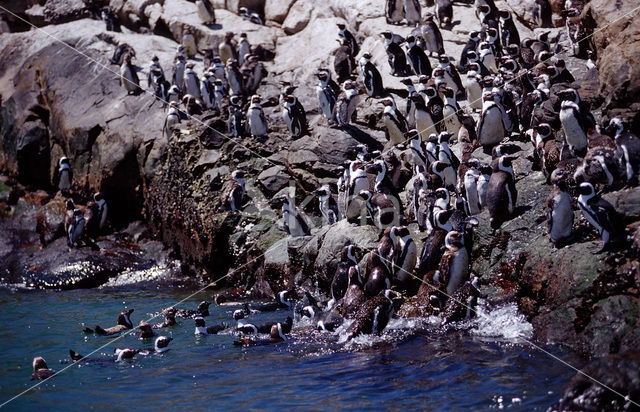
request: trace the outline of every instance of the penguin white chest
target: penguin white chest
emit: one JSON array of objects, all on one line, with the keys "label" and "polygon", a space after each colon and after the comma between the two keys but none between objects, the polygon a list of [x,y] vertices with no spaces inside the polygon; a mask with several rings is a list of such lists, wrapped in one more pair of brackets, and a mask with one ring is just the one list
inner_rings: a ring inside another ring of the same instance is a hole
[{"label": "penguin white chest", "polygon": [[561,239],[565,238],[571,235],[574,216],[571,202],[571,198],[569,194],[565,192],[560,192],[554,196],[553,201],[554,206],[551,212],[551,219],[550,238],[554,243]]},{"label": "penguin white chest", "polygon": [[468,170],[465,174],[464,179],[464,183],[467,202],[469,207],[469,211],[471,215],[477,215],[480,211],[480,205],[478,189],[477,185],[478,183],[479,176],[471,170]]},{"label": "penguin white chest", "polygon": [[267,134],[266,125],[261,118],[261,110],[254,108],[250,108],[247,115],[249,125],[251,132],[252,136],[263,136]]},{"label": "penguin white chest", "polygon": [[449,276],[449,280],[446,288],[449,295],[453,294],[464,282],[468,274],[468,266],[469,262],[468,258],[468,254],[465,248],[461,247],[455,254],[452,259]]},{"label": "penguin white chest", "polygon": [[580,125],[572,109],[562,109],[560,112],[560,119],[565,136],[566,141],[574,150],[581,151],[587,147],[587,138],[584,131]]},{"label": "penguin white chest", "polygon": [[484,111],[482,119],[482,126],[478,134],[478,140],[481,145],[494,145],[500,143],[504,137],[505,134],[504,129],[504,125],[501,112],[497,105],[493,105]]}]

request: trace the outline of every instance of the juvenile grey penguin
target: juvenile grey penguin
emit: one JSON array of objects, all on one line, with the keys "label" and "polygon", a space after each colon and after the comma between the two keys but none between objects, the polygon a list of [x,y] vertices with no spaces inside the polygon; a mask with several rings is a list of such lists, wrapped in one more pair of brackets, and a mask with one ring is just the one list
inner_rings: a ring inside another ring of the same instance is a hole
[{"label": "juvenile grey penguin", "polygon": [[234,170],[231,175],[231,179],[228,183],[221,197],[223,202],[222,206],[223,210],[235,211],[242,209],[243,200],[245,191],[245,172],[242,170]]},{"label": "juvenile grey penguin", "polygon": [[385,15],[387,24],[392,24],[399,25],[403,19],[404,15],[403,4],[403,0],[386,0],[385,5]]},{"label": "juvenile grey penguin", "polygon": [[93,198],[96,205],[98,214],[97,216],[99,225],[98,226],[100,230],[104,229],[106,225],[107,215],[108,209],[106,201],[102,193],[98,192],[94,194]]},{"label": "juvenile grey penguin", "polygon": [[578,188],[578,205],[583,215],[587,220],[598,232],[602,239],[603,243],[602,248],[594,253],[600,253],[608,249],[613,246],[620,246],[626,242],[625,226],[622,218],[611,204],[596,194],[593,185],[588,182],[582,182]]},{"label": "juvenile grey penguin", "polygon": [[250,132],[253,137],[267,137],[267,120],[264,114],[261,104],[261,99],[259,95],[254,95],[251,99],[251,103],[247,111],[247,116]]},{"label": "juvenile grey penguin", "polygon": [[74,211],[74,217],[69,226],[67,234],[67,243],[70,248],[80,245],[79,244],[82,240],[84,234],[85,220],[84,215],[81,209],[77,208]]},{"label": "juvenile grey penguin", "polygon": [[572,229],[574,218],[574,214],[571,197],[567,190],[567,185],[565,173],[562,169],[557,169],[552,175],[551,180],[553,188],[546,201],[547,209],[547,221],[549,237],[554,246],[559,248],[565,245],[572,237]]},{"label": "juvenile grey penguin", "polygon": [[421,21],[421,15],[422,9],[419,0],[403,0],[404,16],[409,26],[414,26],[418,25]]},{"label": "juvenile grey penguin", "polygon": [[138,94],[142,91],[139,85],[140,83],[137,73],[134,66],[131,62],[132,57],[130,53],[126,53],[124,56],[123,62],[120,69],[120,83],[125,89],[129,95],[134,94]]},{"label": "juvenile grey penguin", "polygon": [[453,5],[451,0],[435,0],[436,10],[436,16],[438,20],[440,27],[450,28],[453,21]]},{"label": "juvenile grey penguin", "polygon": [[216,22],[215,11],[213,6],[209,0],[196,0],[197,11],[200,18],[204,24],[215,24]]},{"label": "juvenile grey penguin", "polygon": [[444,45],[442,35],[438,26],[434,21],[433,15],[428,14],[424,19],[423,23],[421,27],[422,34],[425,44],[425,51],[429,51],[430,55],[436,54],[440,55],[444,54]]},{"label": "juvenile grey penguin", "polygon": [[218,49],[218,53],[223,64],[227,65],[226,64],[229,59],[232,58],[237,59],[235,46],[233,43],[234,32],[227,32],[225,35],[224,40],[219,44]]},{"label": "juvenile grey penguin", "polygon": [[320,188],[314,191],[314,195],[318,196],[319,202],[319,208],[324,219],[329,225],[336,223],[340,217],[336,200],[332,196],[332,194],[329,185],[325,185]]},{"label": "juvenile grey penguin", "polygon": [[517,191],[515,185],[515,178],[512,166],[512,157],[505,155],[493,160],[493,170],[488,184],[486,196],[486,201],[490,216],[490,224],[493,229],[497,229],[507,220],[513,215],[517,201]]}]

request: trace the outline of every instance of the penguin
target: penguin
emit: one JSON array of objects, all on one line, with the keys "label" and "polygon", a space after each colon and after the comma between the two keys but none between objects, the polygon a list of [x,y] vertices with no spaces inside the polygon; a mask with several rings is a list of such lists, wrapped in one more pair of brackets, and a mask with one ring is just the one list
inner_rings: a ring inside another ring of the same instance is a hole
[{"label": "penguin", "polygon": [[382,291],[391,287],[391,275],[387,266],[393,262],[385,262],[381,257],[378,249],[373,249],[368,256],[365,268],[365,282],[363,290],[365,297],[370,299],[377,295]]},{"label": "penguin", "polygon": [[337,23],[338,28],[339,30],[338,35],[344,40],[346,45],[350,48],[350,55],[354,57],[358,54],[360,49],[356,40],[352,33],[347,29],[345,23]]},{"label": "penguin", "polygon": [[[387,325],[393,313],[393,303],[386,293],[374,297],[363,303],[356,313],[355,320],[349,330],[348,340],[352,339],[362,334],[380,334]],[[389,290],[384,292],[391,292]]]},{"label": "penguin", "polygon": [[395,104],[392,98],[388,97],[380,101],[380,104],[384,105],[384,110],[382,116],[387,132],[387,137],[391,145],[395,146],[404,142],[404,136],[408,128],[407,122],[405,118],[395,106]]},{"label": "penguin", "polygon": [[44,380],[49,378],[55,375],[55,373],[53,370],[49,369],[43,357],[37,356],[39,357],[34,357],[32,364],[33,369],[33,373],[30,380]]},{"label": "penguin", "polygon": [[205,25],[214,24],[216,23],[215,11],[213,6],[209,0],[196,0],[196,4],[199,17]]},{"label": "penguin", "polygon": [[355,316],[359,308],[366,299],[363,289],[363,282],[360,271],[356,265],[349,267],[348,273],[349,279],[348,287],[344,296],[342,303],[341,315],[346,319],[353,319]]},{"label": "penguin", "polygon": [[391,24],[398,25],[403,19],[404,15],[403,4],[403,0],[385,0],[385,15],[387,24]]},{"label": "penguin", "polygon": [[316,93],[319,103],[319,112],[329,121],[333,121],[334,117],[333,115],[337,98],[333,90],[328,86],[329,77],[327,73],[320,70],[316,75],[319,79],[319,83],[316,87]]},{"label": "penguin", "polygon": [[459,232],[454,230],[446,234],[445,241],[445,246],[446,250],[443,255],[436,273],[434,279],[443,285],[443,289],[446,293],[445,299],[449,297],[467,281],[469,277],[469,257],[468,252],[464,244],[464,236]]},{"label": "penguin", "polygon": [[389,175],[387,166],[384,160],[379,159],[365,167],[366,172],[372,174],[376,175],[374,187],[374,192],[390,195],[397,197],[398,195],[397,191],[393,184]]},{"label": "penguin", "polygon": [[[131,314],[133,313],[134,309],[130,309],[122,312],[118,315],[117,321],[117,325],[109,328],[104,329],[98,325],[95,326],[95,333],[99,335],[112,335],[120,333],[127,330],[133,329],[133,325],[130,319]],[[92,333],[93,331],[87,327],[84,332]]]},{"label": "penguin", "polygon": [[429,111],[421,94],[415,92],[410,98],[414,112],[414,118],[416,130],[419,139],[422,139],[422,136],[428,136],[436,130],[435,123]]},{"label": "penguin", "polygon": [[[444,127],[443,123],[444,117],[444,108],[445,104],[434,87],[429,86],[425,90],[425,94],[426,106],[432,120],[434,129],[433,132],[439,131]],[[424,129],[419,129],[420,133],[424,135],[429,131]]]},{"label": "penguin", "polygon": [[167,139],[171,138],[174,128],[176,124],[181,122],[180,116],[179,112],[177,108],[177,103],[172,101],[169,106],[169,110],[165,119],[163,127],[163,134]]},{"label": "penguin", "polygon": [[246,116],[241,107],[242,105],[242,100],[239,96],[235,95],[230,97],[229,102],[229,113],[228,126],[229,130],[233,136],[237,138],[241,138],[246,136],[246,124],[247,120]]},{"label": "penguin", "polygon": [[456,155],[452,152],[449,146],[449,140],[453,135],[453,133],[445,131],[440,133],[438,137],[438,142],[439,146],[438,153],[438,160],[446,163],[450,165],[454,170],[458,170],[459,165],[460,167],[460,162]]},{"label": "penguin", "polygon": [[155,323],[151,324],[152,328],[159,329],[168,327],[173,326],[177,324],[175,319],[176,311],[173,307],[162,309],[162,313],[164,317],[164,321],[159,323]]},{"label": "penguin", "polygon": [[486,196],[487,207],[490,215],[490,225],[494,230],[499,228],[504,222],[510,218],[514,211],[517,201],[517,191],[515,185],[515,179],[512,166],[512,157],[505,155],[493,160],[492,173],[488,184]]},{"label": "penguin", "polygon": [[346,40],[339,40],[340,46],[336,51],[334,55],[334,70],[337,76],[337,79],[339,83],[345,82],[351,78],[351,74],[355,68],[355,64],[354,57],[351,53],[351,50],[349,46],[346,42]]},{"label": "penguin", "polygon": [[625,179],[625,173],[616,155],[616,148],[603,146],[598,145],[588,150],[580,165],[574,173],[574,180],[577,182],[588,181],[594,184],[601,184],[606,188],[614,186],[619,186]]},{"label": "penguin", "polygon": [[388,58],[388,62],[393,76],[405,77],[411,75],[411,69],[407,63],[406,55],[398,43],[394,40],[394,36],[389,30],[381,33],[385,40],[385,48]]},{"label": "penguin", "polygon": [[289,131],[292,139],[297,139],[308,133],[308,128],[305,111],[302,105],[296,97],[292,95],[286,95],[284,101],[282,115]]},{"label": "penguin", "polygon": [[588,142],[587,137],[587,129],[585,117],[579,105],[575,100],[576,93],[574,89],[567,89],[560,92],[556,93],[562,102],[559,117],[565,137],[565,140],[571,150],[578,155],[586,152]]},{"label": "penguin", "polygon": [[[215,108],[218,112],[222,113],[222,107],[224,100],[227,95],[227,92],[223,84],[222,80],[216,79],[213,84],[214,104]],[[242,97],[238,95],[234,95],[229,101],[232,106],[231,99],[235,96],[238,100],[238,106],[235,106],[236,111],[242,112],[242,108],[241,105],[242,101]],[[246,116],[242,113],[243,118],[246,120]]]},{"label": "penguin", "polygon": [[412,274],[417,262],[417,247],[407,227],[403,226],[398,227],[394,226],[392,229],[395,235],[394,270],[393,283],[400,286],[404,290],[410,290],[412,285]]},{"label": "penguin", "polygon": [[225,78],[225,62],[224,64],[219,56],[214,56],[212,59],[212,66],[208,69],[212,71],[215,78],[220,80],[224,80]]},{"label": "penguin", "polygon": [[250,12],[247,8],[248,7],[239,7],[238,11],[240,15],[243,19],[251,22],[252,23],[260,25],[264,25],[264,15],[254,11]]},{"label": "penguin", "polygon": [[226,65],[227,61],[232,58],[235,59],[237,58],[235,47],[233,43],[234,32],[226,32],[223,40],[218,46],[218,54],[220,57],[222,64]]},{"label": "penguin", "polygon": [[359,195],[360,191],[370,191],[370,186],[369,179],[365,171],[362,167],[362,161],[358,160],[354,160],[349,165],[349,179],[346,196],[345,203],[346,216],[350,222],[360,217],[361,209],[361,203]]},{"label": "penguin", "polygon": [[444,125],[447,131],[457,136],[459,132],[462,125],[459,115],[460,109],[456,101],[455,95],[453,89],[446,87],[442,90],[445,98],[445,103],[443,107],[443,115]]},{"label": "penguin", "polygon": [[178,56],[174,64],[172,80],[173,84],[177,86],[181,92],[184,90],[184,77],[185,67],[186,63],[184,57]]},{"label": "penguin", "polygon": [[451,0],[435,0],[435,10],[438,21],[441,28],[444,27],[449,28],[452,26],[453,18],[453,5]]},{"label": "penguin", "polygon": [[[359,191],[359,197],[365,201],[369,213],[375,225],[378,229],[380,234],[382,234],[385,228],[392,224],[397,217],[395,213],[399,213],[397,202],[397,198],[393,198],[384,194],[378,193],[373,193],[368,190]],[[396,199],[396,204],[395,202],[391,199]]]},{"label": "penguin", "polygon": [[478,49],[479,56],[479,60],[485,68],[493,74],[498,73],[498,70],[496,61],[496,57],[492,48],[490,44],[486,42],[481,42],[479,46],[479,51]]},{"label": "penguin", "polygon": [[478,178],[477,187],[478,191],[478,195],[481,208],[486,208],[487,206],[486,196],[490,179],[492,172],[492,167],[489,165],[481,165],[479,169],[480,175]]},{"label": "penguin", "polygon": [[342,325],[344,319],[338,314],[331,310],[323,312],[318,308],[311,305],[307,305],[302,310],[302,315],[310,318],[310,321],[316,325],[317,330],[322,331],[327,331],[332,332]]},{"label": "penguin", "polygon": [[245,63],[247,56],[251,54],[251,46],[247,38],[247,34],[243,32],[240,35],[240,40],[238,46],[238,63],[241,67]]},{"label": "penguin", "polygon": [[147,356],[153,354],[158,354],[166,352],[170,350],[168,347],[169,343],[173,340],[173,338],[164,336],[160,336],[155,339],[153,348],[146,348],[137,350],[140,355]]},{"label": "penguin", "polygon": [[483,103],[482,94],[482,89],[481,82],[482,78],[478,72],[479,70],[479,65],[476,63],[471,63],[468,70],[466,75],[466,79],[464,83],[464,88],[466,92],[468,102],[470,107],[475,111],[482,110]]},{"label": "penguin", "polygon": [[237,61],[233,58],[229,58],[225,66],[225,74],[229,87],[229,93],[232,95],[242,95],[242,96],[246,94],[245,86],[243,76],[237,64]]},{"label": "penguin", "polygon": [[440,161],[434,161],[430,166],[430,171],[441,179],[443,185],[448,189],[452,190],[456,187],[457,177],[456,172],[450,164]]},{"label": "penguin", "polygon": [[182,40],[181,44],[184,48],[184,51],[188,59],[189,58],[194,58],[197,53],[197,47],[194,36],[191,29],[188,27],[186,27],[183,32]]},{"label": "penguin", "polygon": [[454,90],[455,95],[457,99],[466,99],[466,94],[459,74],[456,68],[452,65],[451,65],[449,57],[443,54],[439,58],[439,67],[444,71],[444,75],[447,85]]},{"label": "penguin", "polygon": [[624,222],[622,218],[611,204],[596,194],[593,185],[588,182],[583,182],[578,187],[578,205],[583,215],[587,220],[598,232],[602,239],[603,243],[602,248],[594,253],[600,253],[613,247],[622,245],[626,242],[626,238]]},{"label": "penguin", "polygon": [[500,109],[494,100],[493,92],[489,91],[484,91],[482,97],[483,103],[483,107],[478,126],[477,133],[478,143],[486,148],[499,144],[505,137],[505,131],[502,111]]},{"label": "penguin", "polygon": [[519,34],[514,22],[510,11],[506,9],[500,9],[499,12],[499,32],[500,42],[503,48],[513,44],[520,45],[520,39]]},{"label": "penguin", "polygon": [[258,137],[262,138],[267,136],[267,120],[262,109],[261,103],[261,99],[259,95],[254,95],[251,99],[251,103],[247,111],[247,116],[249,128],[252,137]]},{"label": "penguin", "polygon": [[292,309],[293,305],[291,299],[291,291],[284,290],[279,292],[274,296],[276,301],[258,304],[254,303],[250,305],[250,310],[254,311],[265,312],[270,312],[275,311],[279,309]]},{"label": "penguin", "polygon": [[472,319],[476,314],[477,301],[480,294],[478,287],[478,280],[477,276],[473,276],[471,281],[467,281],[451,295],[451,299],[448,299],[442,313],[442,325],[446,325],[452,322],[467,320]]},{"label": "penguin", "polygon": [[337,222],[340,218],[340,214],[338,210],[338,206],[336,201],[332,196],[331,191],[328,185],[325,185],[318,189],[313,192],[319,199],[319,208],[323,217],[327,224],[331,225]]},{"label": "penguin", "polygon": [[144,339],[149,338],[155,336],[155,334],[150,324],[148,324],[145,320],[141,320],[138,326],[137,327],[138,331],[139,331],[137,335],[138,339]]},{"label": "penguin", "polygon": [[343,127],[349,125],[354,117],[358,99],[358,92],[354,82],[348,79],[343,85],[342,93],[340,95],[337,100],[335,108],[335,117],[339,126]]},{"label": "penguin", "polygon": [[165,101],[166,102],[170,103],[175,102],[175,103],[180,102],[181,98],[181,91],[176,84],[170,86],[166,94]]},{"label": "penguin", "polygon": [[547,227],[550,240],[556,248],[562,248],[572,237],[572,228],[574,219],[574,215],[571,197],[567,190],[567,185],[565,173],[562,169],[558,169],[553,175],[551,181],[553,188],[546,200],[547,212]]},{"label": "penguin", "polygon": [[85,225],[85,218],[83,213],[81,209],[75,208],[73,214],[74,218],[70,223],[67,233],[67,244],[69,248],[73,248],[74,246],[78,246],[83,241]]},{"label": "penguin", "polygon": [[200,83],[200,93],[203,103],[204,107],[208,109],[213,109],[215,106],[215,96],[213,87],[211,83],[211,73],[205,71],[203,80]]},{"label": "penguin", "polygon": [[176,310],[175,316],[183,318],[205,317],[209,316],[209,307],[211,303],[207,301],[201,301],[197,306],[196,310],[190,309],[180,309]]},{"label": "penguin", "polygon": [[[409,148],[411,152],[412,161],[415,171],[418,167],[422,170],[427,170],[429,163],[424,145],[419,133],[417,129],[413,129],[404,135],[405,139],[409,140]],[[417,191],[413,194],[417,197]]]},{"label": "penguin", "polygon": [[241,170],[234,170],[231,174],[231,179],[227,184],[221,195],[222,204],[219,210],[237,211],[242,209],[243,202],[245,191],[245,171]]},{"label": "penguin", "polygon": [[195,329],[194,334],[196,335],[200,335],[217,334],[221,331],[230,327],[225,323],[208,326],[206,326],[205,320],[201,317],[194,318],[195,325]]},{"label": "penguin", "polygon": [[621,118],[617,117],[613,117],[604,131],[614,137],[617,150],[617,156],[620,160],[625,173],[626,178],[628,185],[632,179],[640,173],[640,139],[634,134],[626,130],[626,128]]},{"label": "penguin", "polygon": [[385,90],[383,85],[382,78],[378,70],[370,60],[372,56],[368,53],[364,53],[361,58],[360,61],[361,74],[364,82],[366,92],[369,97],[378,97],[384,94]]},{"label": "penguin", "polygon": [[468,68],[470,63],[476,63],[479,68],[479,72],[480,76],[484,78],[488,76],[492,76],[492,74],[489,70],[483,63],[479,56],[478,52],[471,50],[467,52],[467,66]]},{"label": "penguin", "polygon": [[203,111],[202,104],[201,106],[200,100],[189,94],[185,94],[183,97],[182,102],[186,110],[187,116],[201,115]]},{"label": "penguin", "polygon": [[557,73],[553,79],[555,83],[571,83],[575,82],[575,78],[567,68],[565,60],[559,58],[555,60],[554,65]]},{"label": "penguin", "polygon": [[540,163],[540,168],[549,182],[551,176],[557,165],[560,155],[551,126],[547,123],[541,123],[534,128],[536,136],[536,140],[534,143],[535,148],[534,155],[537,155]]},{"label": "penguin", "polygon": [[337,302],[343,298],[347,292],[351,281],[350,278],[350,273],[352,269],[356,271],[357,275],[357,284],[362,285],[362,280],[360,276],[360,271],[358,266],[358,262],[355,256],[355,245],[345,245],[341,251],[341,259],[337,266],[331,285],[331,296],[334,301]]},{"label": "penguin", "polygon": [[429,60],[423,50],[416,44],[416,40],[414,36],[409,36],[406,38],[407,48],[407,59],[414,73],[418,76],[423,75],[427,76],[431,76],[432,70]]},{"label": "penguin", "polygon": [[444,45],[442,35],[438,26],[434,21],[433,15],[429,15],[425,16],[423,23],[421,27],[422,36],[424,40],[425,44],[425,51],[428,51],[432,55],[434,53],[439,55],[444,54]]},{"label": "penguin", "polygon": [[481,40],[481,36],[479,31],[473,31],[469,34],[469,38],[463,49],[459,60],[458,69],[462,71],[466,71],[468,62],[468,52],[472,51],[475,53]]},{"label": "penguin", "polygon": [[416,272],[418,277],[423,278],[429,273],[437,269],[444,253],[445,249],[445,240],[447,233],[453,229],[449,221],[454,210],[434,210],[433,215],[433,230],[424,241],[423,247],[418,262],[418,268]]},{"label": "penguin", "polygon": [[200,90],[200,81],[197,76],[193,69],[194,65],[193,63],[189,63],[185,65],[184,78],[184,82],[185,92],[193,96],[198,99],[202,98],[201,97]]},{"label": "penguin", "polygon": [[164,78],[164,72],[159,62],[159,59],[157,55],[153,55],[151,63],[149,69],[149,73],[147,79],[148,87],[152,89],[152,90],[156,90],[157,81],[154,77],[154,72],[159,71],[158,76]]},{"label": "penguin", "polygon": [[469,215],[472,216],[479,214],[482,208],[478,189],[478,182],[481,175],[480,171],[475,167],[480,163],[475,159],[469,159],[466,163],[469,167],[464,174],[463,178],[464,192],[469,211]]},{"label": "penguin", "polygon": [[73,179],[73,172],[70,166],[70,160],[66,157],[61,157],[59,160],[58,167],[54,177],[54,181],[57,185],[58,189],[64,194],[66,194],[70,192]]},{"label": "penguin", "polygon": [[403,0],[404,16],[408,25],[412,27],[420,24],[422,11],[420,3],[418,0]]},{"label": "penguin", "polygon": [[97,215],[98,227],[101,231],[106,227],[107,214],[107,206],[106,201],[103,196],[101,192],[97,192],[93,195],[93,199],[97,207]]},{"label": "penguin", "polygon": [[126,90],[128,95],[136,95],[142,92],[142,90],[139,85],[139,79],[135,68],[131,62],[132,55],[130,53],[126,53],[124,56],[123,62],[120,69],[120,83]]},{"label": "penguin", "polygon": [[282,204],[281,208],[286,232],[293,237],[307,236],[310,235],[310,228],[303,217],[293,203],[293,200],[288,196],[284,196],[278,199]]},{"label": "penguin", "polygon": [[548,0],[535,0],[532,10],[532,15],[533,19],[536,23],[537,27],[542,28],[553,28],[552,17],[552,10],[549,4]]}]

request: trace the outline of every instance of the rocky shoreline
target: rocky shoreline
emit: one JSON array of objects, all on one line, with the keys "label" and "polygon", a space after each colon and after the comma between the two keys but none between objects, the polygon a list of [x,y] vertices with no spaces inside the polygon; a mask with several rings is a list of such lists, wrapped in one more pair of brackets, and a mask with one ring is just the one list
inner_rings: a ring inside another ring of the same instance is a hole
[{"label": "rocky shoreline", "polygon": [[[142,270],[180,260],[167,277],[187,276],[206,283],[231,272],[220,286],[232,287],[252,297],[271,297],[281,291],[295,289],[327,293],[343,246],[347,240],[365,252],[377,246],[378,232],[374,226],[356,226],[344,220],[324,226],[316,200],[306,202],[317,187],[335,183],[344,160],[352,157],[358,143],[380,151],[388,144],[375,102],[360,103],[356,127],[345,130],[328,127],[317,110],[315,71],[321,66],[329,66],[336,47],[336,23],[347,21],[357,31],[362,50],[369,50],[383,73],[386,86],[401,89],[405,86],[387,73],[386,54],[378,33],[388,28],[380,1],[332,1],[312,6],[306,1],[216,1],[216,25],[203,26],[190,1],[107,1],[122,23],[124,33],[106,32],[102,21],[86,18],[85,3],[79,0],[40,2],[9,2],[8,8],[50,34],[32,30],[15,18],[10,24],[15,33],[0,34],[0,129],[1,133],[0,230],[9,236],[2,236],[0,273],[3,283],[61,289],[98,286],[127,271]],[[640,187],[612,190],[604,195],[624,217],[633,244],[621,252],[592,255],[591,250],[599,237],[578,212],[574,229],[579,240],[556,250],[547,237],[545,201],[551,190],[541,171],[533,171],[533,145],[517,140],[514,170],[519,194],[517,216],[493,234],[486,210],[477,216],[480,222],[474,233],[471,270],[479,276],[480,292],[491,306],[514,300],[534,327],[536,342],[563,344],[592,359],[640,350],[639,305]],[[283,80],[297,83],[296,95],[307,110],[311,133],[291,142],[277,104],[264,110],[271,126],[266,141],[229,139],[224,117],[209,115],[183,122],[169,141],[162,133],[165,113],[152,95],[127,96],[118,82],[119,67],[109,62],[116,44],[127,42],[136,50],[136,62],[142,67],[156,54],[162,66],[169,69],[186,27],[193,31],[198,49],[216,48],[227,30],[246,33],[253,47],[259,46],[269,75],[259,88],[261,96],[277,98]],[[597,53],[596,68],[588,69],[584,60],[566,55],[565,60],[577,79],[576,87],[600,122],[621,115],[637,134],[640,127],[640,70],[638,64],[638,16],[624,14],[635,7],[632,1],[590,0],[579,19],[593,35],[592,44]],[[97,187],[109,202],[110,231],[98,241],[99,254],[86,247],[69,251],[63,237],[64,199],[54,191],[52,177],[60,156],[69,156],[74,173],[74,194],[78,204],[85,204]],[[311,236],[288,237],[270,200],[289,191],[294,185],[297,204],[313,225]],[[220,193],[231,171],[240,168],[247,172],[245,206],[241,212],[219,212]],[[443,34],[448,55],[459,56],[470,30],[462,24]],[[534,33],[528,2],[508,2],[523,32]],[[560,48],[567,46],[560,1],[551,1],[556,28],[548,28]],[[264,10],[266,25],[255,25],[237,15],[241,6]],[[455,3],[456,19],[475,19],[473,6]],[[422,238],[415,224],[408,226],[420,249]],[[483,161],[491,158],[478,149],[472,154]],[[399,26],[393,30],[407,36],[411,29]],[[411,187],[400,195],[408,201]]]}]

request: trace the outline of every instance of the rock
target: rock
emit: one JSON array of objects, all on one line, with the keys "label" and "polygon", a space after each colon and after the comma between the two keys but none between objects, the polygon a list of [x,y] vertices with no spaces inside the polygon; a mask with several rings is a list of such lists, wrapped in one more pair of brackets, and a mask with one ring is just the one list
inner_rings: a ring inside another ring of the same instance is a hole
[{"label": "rock", "polygon": [[629,399],[640,400],[640,352],[629,352],[621,355],[611,355],[594,361],[590,363],[572,378],[559,401],[551,407],[548,411],[566,411],[571,410],[594,411],[603,410],[616,411],[631,410],[635,408],[629,403]]},{"label": "rock", "polygon": [[295,34],[303,30],[308,24],[311,18],[311,14],[315,5],[305,1],[297,1],[292,6],[282,26],[285,33],[289,35]]},{"label": "rock", "polygon": [[636,219],[640,218],[640,187],[633,187],[635,188],[617,191],[604,194],[603,198],[611,203],[617,211],[629,219]]},{"label": "rock", "polygon": [[266,20],[274,21],[275,22],[281,24],[284,22],[292,6],[295,4],[296,0],[270,0],[268,6],[265,11],[265,16]]},{"label": "rock", "polygon": [[83,17],[83,12],[86,6],[82,0],[48,0],[44,6],[44,19],[47,24],[59,24],[68,22],[79,19]]},{"label": "rock", "polygon": [[45,7],[39,4],[35,4],[24,12],[25,13],[30,23],[38,27],[45,25],[45,15],[44,13]]},{"label": "rock", "polygon": [[285,168],[281,166],[274,166],[267,169],[261,173],[257,178],[263,190],[267,196],[272,196],[280,190],[288,185],[290,179],[289,175],[285,172]]},{"label": "rock", "polygon": [[56,197],[41,207],[36,217],[36,230],[40,237],[40,242],[43,247],[50,243],[57,238],[66,236],[64,229],[64,224],[66,212],[66,200],[61,196]]}]

